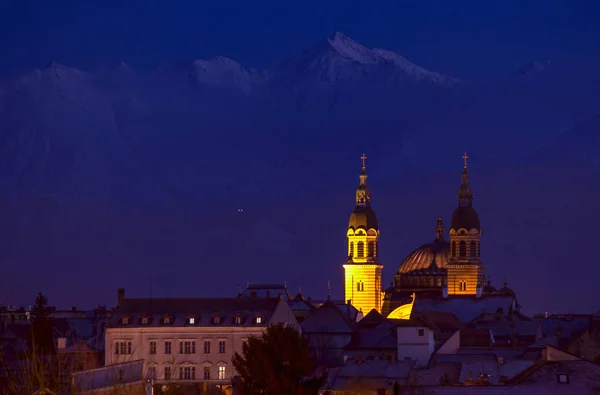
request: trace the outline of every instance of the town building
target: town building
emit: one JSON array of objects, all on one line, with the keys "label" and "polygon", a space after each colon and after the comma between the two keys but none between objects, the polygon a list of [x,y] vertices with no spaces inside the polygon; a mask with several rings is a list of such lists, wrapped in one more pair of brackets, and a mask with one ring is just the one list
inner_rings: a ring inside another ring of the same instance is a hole
[{"label": "town building", "polygon": [[236,374],[231,362],[234,352],[242,352],[242,345],[251,336],[260,336],[268,325],[276,323],[283,323],[300,329],[292,311],[284,297],[194,298],[125,298],[124,290],[120,289],[118,305],[106,330],[106,347],[105,356],[106,364],[110,365],[139,360],[144,360],[143,372],[144,378],[151,379],[158,383],[167,383],[173,381],[186,381],[190,383],[207,382],[222,387],[230,386],[232,379]]}]

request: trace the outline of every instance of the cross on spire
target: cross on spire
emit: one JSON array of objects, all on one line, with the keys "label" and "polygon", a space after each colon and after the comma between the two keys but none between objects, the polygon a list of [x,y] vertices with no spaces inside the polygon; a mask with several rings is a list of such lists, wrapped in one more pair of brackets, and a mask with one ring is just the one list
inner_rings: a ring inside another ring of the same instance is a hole
[{"label": "cross on spire", "polygon": [[467,160],[469,157],[466,152],[465,152],[463,156],[462,157],[464,160],[464,167],[466,170],[467,166]]},{"label": "cross on spire", "polygon": [[367,156],[363,153],[361,157],[362,163],[363,170],[365,167],[365,162],[367,158]]}]

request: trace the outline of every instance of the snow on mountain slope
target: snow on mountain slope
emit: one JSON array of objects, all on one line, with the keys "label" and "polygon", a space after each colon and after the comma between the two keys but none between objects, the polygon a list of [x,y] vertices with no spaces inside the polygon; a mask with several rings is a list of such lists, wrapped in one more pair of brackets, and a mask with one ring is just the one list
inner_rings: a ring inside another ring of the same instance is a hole
[{"label": "snow on mountain slope", "polygon": [[238,63],[228,58],[219,56],[209,60],[197,60],[193,62],[194,70],[192,74],[196,81],[200,84],[237,88],[246,94],[250,94],[254,86],[263,83],[267,80],[264,75],[252,69],[248,70],[244,68]]},{"label": "snow on mountain slope", "polygon": [[591,118],[579,123],[574,127],[564,133],[530,157],[529,162],[549,161],[560,162],[568,158],[572,160],[576,160],[593,165],[600,170],[600,111],[599,114]]}]

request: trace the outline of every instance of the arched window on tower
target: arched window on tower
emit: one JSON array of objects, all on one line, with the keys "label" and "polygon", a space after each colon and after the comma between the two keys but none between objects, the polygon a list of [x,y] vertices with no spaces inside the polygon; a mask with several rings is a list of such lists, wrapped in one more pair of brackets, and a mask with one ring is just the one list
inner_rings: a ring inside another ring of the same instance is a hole
[{"label": "arched window on tower", "polygon": [[368,242],[368,257],[374,257],[375,255],[375,243],[373,241],[369,241],[371,242]]},{"label": "arched window on tower", "polygon": [[456,253],[456,242],[454,241],[452,241],[451,248],[451,256],[455,257],[457,256]]},{"label": "arched window on tower", "polygon": [[477,247],[477,257],[480,257],[480,243],[478,242],[476,243]]},{"label": "arched window on tower", "polygon": [[354,242],[350,242],[349,251],[349,255],[350,257],[354,257]]},{"label": "arched window on tower", "polygon": [[360,292],[364,291],[364,282],[362,281],[358,281],[357,284],[357,291]]},{"label": "arched window on tower", "polygon": [[466,242],[464,241],[460,241],[459,246],[459,256],[462,257],[466,257],[467,255],[466,246]]},{"label": "arched window on tower", "polygon": [[378,243],[376,242],[374,242],[375,249],[375,253],[374,256],[377,257],[378,257]]},{"label": "arched window on tower", "polygon": [[357,245],[357,256],[360,257],[364,257],[364,242],[360,241],[359,241]]},{"label": "arched window on tower", "polygon": [[469,248],[469,256],[472,257],[476,257],[477,255],[477,246],[475,241],[470,241]]}]

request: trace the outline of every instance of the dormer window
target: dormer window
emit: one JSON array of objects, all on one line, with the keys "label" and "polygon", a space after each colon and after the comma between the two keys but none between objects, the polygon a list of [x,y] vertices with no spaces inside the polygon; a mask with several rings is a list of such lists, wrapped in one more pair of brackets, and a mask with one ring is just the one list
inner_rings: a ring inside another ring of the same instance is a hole
[{"label": "dormer window", "polygon": [[188,325],[196,325],[198,321],[199,320],[195,317],[188,317],[187,322]]},{"label": "dormer window", "polygon": [[242,317],[240,316],[236,316],[234,319],[235,324],[240,325],[242,324]]},{"label": "dormer window", "polygon": [[569,378],[568,374],[563,373],[559,373],[557,376],[557,382],[561,384],[568,384],[569,382]]},{"label": "dormer window", "polygon": [[220,324],[221,322],[221,317],[219,316],[214,316],[212,320],[213,324]]},{"label": "dormer window", "polygon": [[126,316],[121,318],[121,324],[124,325],[129,325],[130,323],[130,317]]},{"label": "dormer window", "polygon": [[258,324],[262,324],[263,322],[263,317],[259,316],[258,315],[255,319],[255,323]]},{"label": "dormer window", "polygon": [[151,323],[152,317],[148,315],[145,315],[141,317],[140,322],[143,325],[147,325]]},{"label": "dormer window", "polygon": [[142,325],[147,325],[148,323],[148,317],[142,317],[141,322]]},{"label": "dormer window", "polygon": [[168,325],[172,323],[173,321],[171,316],[167,315],[161,318],[163,319],[161,320],[162,324]]}]

